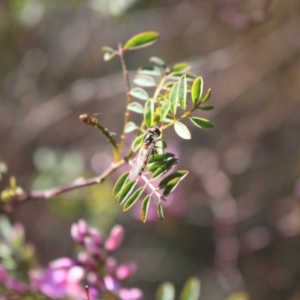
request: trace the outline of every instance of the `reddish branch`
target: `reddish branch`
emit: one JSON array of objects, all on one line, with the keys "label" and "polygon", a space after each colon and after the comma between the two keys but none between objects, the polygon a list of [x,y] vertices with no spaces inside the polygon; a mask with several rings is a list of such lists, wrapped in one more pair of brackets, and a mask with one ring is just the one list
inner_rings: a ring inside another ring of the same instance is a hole
[{"label": "reddish branch", "polygon": [[0,205],[4,207],[4,209],[8,210],[17,205],[25,202],[32,201],[41,201],[49,199],[59,195],[70,191],[79,188],[102,183],[105,179],[113,173],[119,168],[125,164],[125,160],[121,160],[116,163],[114,163],[106,170],[100,175],[96,177],[88,179],[80,178],[71,183],[61,186],[52,188],[47,190],[39,191],[25,191],[21,194],[14,196],[7,202],[0,201]]}]

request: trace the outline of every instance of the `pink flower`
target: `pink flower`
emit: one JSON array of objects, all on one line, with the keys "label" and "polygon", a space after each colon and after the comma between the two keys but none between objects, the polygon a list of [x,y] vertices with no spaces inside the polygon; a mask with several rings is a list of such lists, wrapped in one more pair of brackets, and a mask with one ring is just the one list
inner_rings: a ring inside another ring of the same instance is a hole
[{"label": "pink flower", "polygon": [[113,252],[118,249],[121,244],[123,240],[124,234],[124,230],[122,226],[120,225],[115,225],[112,229],[105,243],[105,249],[110,252]]}]

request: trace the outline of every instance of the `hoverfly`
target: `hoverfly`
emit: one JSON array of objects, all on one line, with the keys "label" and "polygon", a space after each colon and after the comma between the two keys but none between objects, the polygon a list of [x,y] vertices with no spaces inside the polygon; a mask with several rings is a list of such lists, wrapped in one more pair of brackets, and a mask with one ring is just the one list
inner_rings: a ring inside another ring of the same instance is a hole
[{"label": "hoverfly", "polygon": [[161,131],[158,127],[154,126],[154,127],[149,128],[143,140],[143,142],[138,154],[135,162],[131,171],[129,175],[129,179],[132,180],[142,175],[147,165],[150,155],[153,151],[155,147],[156,143],[159,139],[161,135]]}]

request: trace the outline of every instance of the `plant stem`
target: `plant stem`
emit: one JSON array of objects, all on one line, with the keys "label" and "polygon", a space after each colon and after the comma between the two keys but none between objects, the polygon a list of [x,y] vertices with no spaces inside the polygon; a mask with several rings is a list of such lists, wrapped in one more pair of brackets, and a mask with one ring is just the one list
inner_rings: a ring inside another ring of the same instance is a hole
[{"label": "plant stem", "polygon": [[126,108],[124,116],[124,122],[122,135],[121,135],[119,143],[119,150],[121,154],[122,152],[126,136],[125,127],[130,118],[130,110],[128,110],[128,106],[131,102],[130,90],[131,90],[129,75],[126,66],[124,56],[124,51],[121,44],[119,44],[118,49],[118,53],[120,58],[123,74],[124,79],[126,88]]},{"label": "plant stem", "polygon": [[71,183],[59,187],[55,187],[47,190],[41,191],[25,191],[21,194],[14,196],[7,202],[0,201],[0,206],[4,206],[8,210],[17,205],[26,202],[30,200],[35,201],[41,201],[46,200],[75,189],[79,188],[103,183],[105,179],[126,163],[125,160],[120,160],[116,163],[114,163],[100,175],[96,177],[88,179],[80,178]]},{"label": "plant stem", "polygon": [[120,160],[120,152],[117,143],[110,133],[106,128],[102,126],[97,118],[89,116],[88,114],[84,114],[79,117],[82,122],[86,124],[91,125],[99,129],[107,139],[110,144],[111,144],[113,148],[113,152],[114,162],[116,162]]}]

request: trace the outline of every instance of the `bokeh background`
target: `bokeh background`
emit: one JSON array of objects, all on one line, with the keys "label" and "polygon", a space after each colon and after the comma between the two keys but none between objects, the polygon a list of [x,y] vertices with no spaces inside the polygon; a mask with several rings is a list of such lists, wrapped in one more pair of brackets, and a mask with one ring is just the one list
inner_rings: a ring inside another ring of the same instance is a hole
[{"label": "bokeh background", "polygon": [[170,65],[185,60],[191,64],[193,73],[203,76],[206,88],[211,87],[213,92],[211,102],[216,108],[211,112],[198,113],[200,117],[208,118],[215,123],[215,130],[205,131],[191,127],[193,139],[189,141],[180,140],[171,129],[165,133],[165,139],[180,156],[180,168],[191,170],[189,175],[167,203],[164,223],[153,218],[144,225],[138,219],[138,211],[123,213],[110,192],[117,176],[112,177],[102,185],[77,190],[43,203],[34,202],[17,207],[9,216],[25,225],[27,239],[35,245],[41,263],[45,265],[52,259],[73,254],[73,245],[69,232],[71,223],[82,217],[105,233],[116,223],[124,224],[126,231],[125,243],[117,255],[119,261],[132,260],[138,264],[138,273],[129,283],[144,290],[146,300],[154,299],[155,290],[161,282],[168,280],[179,290],[187,278],[193,275],[198,276],[202,283],[201,299],[223,300],[236,291],[247,291],[252,299],[300,299],[300,104],[300,2],[296,0],[281,1],[277,0],[159,0],[148,1],[124,0],[10,0],[0,2],[0,154],[10,170],[0,183],[2,188],[8,184],[9,175],[15,175],[19,185],[26,189],[43,189],[69,182],[80,176],[91,177],[102,172],[111,160],[110,146],[97,130],[80,123],[78,116],[83,113],[98,114],[101,123],[118,136],[121,132],[125,99],[120,63],[117,59],[104,63],[100,47],[107,45],[114,47],[139,32],[153,30],[160,32],[160,40],[151,47],[129,53],[126,57],[131,78],[139,66],[147,64],[148,58],[153,55],[161,57]]}]

